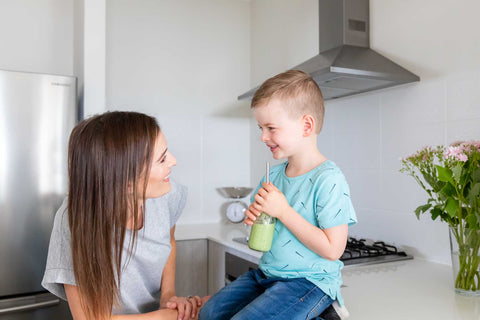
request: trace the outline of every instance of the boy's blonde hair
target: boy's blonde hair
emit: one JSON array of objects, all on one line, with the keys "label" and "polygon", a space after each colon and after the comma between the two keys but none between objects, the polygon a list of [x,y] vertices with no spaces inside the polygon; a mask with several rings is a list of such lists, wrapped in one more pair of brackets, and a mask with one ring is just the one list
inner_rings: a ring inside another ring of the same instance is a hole
[{"label": "boy's blonde hair", "polygon": [[315,133],[319,134],[323,125],[324,113],[324,100],[320,89],[312,77],[303,71],[295,70],[290,70],[279,74],[265,81],[255,93],[251,102],[251,108],[254,109],[258,107],[264,106],[272,99],[278,99],[283,101],[285,108],[291,117],[300,117],[309,114],[315,119]]}]

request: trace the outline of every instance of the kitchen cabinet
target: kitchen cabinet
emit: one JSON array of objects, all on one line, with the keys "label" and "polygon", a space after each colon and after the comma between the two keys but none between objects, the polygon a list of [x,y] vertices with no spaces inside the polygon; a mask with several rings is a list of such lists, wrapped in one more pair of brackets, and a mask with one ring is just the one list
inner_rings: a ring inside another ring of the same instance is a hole
[{"label": "kitchen cabinet", "polygon": [[175,279],[176,291],[177,296],[198,295],[202,297],[207,294],[207,270],[208,266],[207,241],[206,239],[202,239],[198,240],[184,240],[176,242],[177,249],[176,262],[176,275]]},{"label": "kitchen cabinet", "polygon": [[211,295],[215,293],[225,286],[225,252],[244,257],[247,256],[236,250],[227,247],[215,241],[203,239],[201,240],[187,240],[177,241],[176,281],[176,292],[178,296],[198,295],[203,296],[208,294]]},{"label": "kitchen cabinet", "polygon": [[208,294],[210,295],[215,293],[222,288],[225,284],[225,247],[219,243],[209,240],[208,243]]},{"label": "kitchen cabinet", "polygon": [[[242,225],[229,223],[225,225],[214,224],[198,225],[183,225],[177,226],[175,236],[177,240],[176,286],[177,290],[177,294],[189,295],[194,294],[203,295],[215,293],[223,287],[225,283],[225,253],[228,252],[255,263],[258,263],[261,253],[248,249],[247,245],[232,241],[233,238],[246,237],[246,230]],[[197,279],[200,275],[204,279]]]},{"label": "kitchen cabinet", "polygon": [[[227,272],[230,276],[234,275],[236,277],[246,272],[252,268],[258,268],[258,258],[249,254],[222,244],[213,240],[209,240],[208,245],[208,290],[209,294],[213,294],[225,286],[226,276]],[[226,260],[226,254],[230,254],[231,257],[235,257],[235,264],[234,269],[241,272],[237,274],[232,274],[232,270],[227,270],[228,264]]]}]

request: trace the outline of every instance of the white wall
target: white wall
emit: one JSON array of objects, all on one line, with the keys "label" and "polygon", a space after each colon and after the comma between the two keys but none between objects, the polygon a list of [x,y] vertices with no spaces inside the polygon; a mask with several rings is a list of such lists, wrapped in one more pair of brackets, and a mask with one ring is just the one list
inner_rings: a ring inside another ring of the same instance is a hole
[{"label": "white wall", "polygon": [[[480,10],[480,3],[474,0],[465,0],[460,3],[446,0],[436,1],[417,1],[371,0],[371,47],[422,77],[421,82],[327,102],[324,129],[320,135],[319,149],[342,168],[350,184],[352,197],[359,220],[358,225],[349,230],[352,235],[387,241],[401,246],[418,257],[449,264],[450,260],[447,225],[431,219],[427,215],[418,221],[412,211],[426,199],[423,191],[410,177],[397,173],[400,166],[399,158],[412,153],[422,146],[442,144],[464,139],[480,139],[480,36],[475,26],[477,14]],[[252,133],[252,181],[256,181],[263,170],[263,164],[256,161],[254,156],[261,146],[257,143],[258,135]],[[266,8],[260,13],[252,14],[252,26],[269,16]],[[255,65],[255,57],[268,54],[263,48],[252,45],[252,65]],[[275,59],[292,48],[288,48],[271,57]],[[283,70],[296,64],[283,65]],[[267,65],[264,72],[272,72]],[[316,15],[312,8],[311,15]]]},{"label": "white wall", "polygon": [[[252,87],[259,85],[268,78],[286,70],[318,54],[319,47],[318,12],[318,0],[252,0],[251,5],[251,79]],[[260,179],[265,173],[265,162],[269,161],[272,165],[282,162],[273,159],[270,152],[260,140],[260,132],[256,120],[251,116],[250,134],[251,138],[251,181],[256,187]]]},{"label": "white wall", "polygon": [[74,47],[83,51],[81,55],[83,59],[80,68],[83,69],[79,73],[79,82],[83,79],[83,83],[79,83],[79,88],[81,97],[81,105],[84,119],[96,114],[102,113],[107,109],[106,106],[106,0],[76,0],[84,3],[81,8],[77,4],[76,9],[80,9],[82,13],[76,12],[76,17],[83,15],[84,24],[75,26],[83,28],[79,35],[83,36],[81,47]]},{"label": "white wall", "polygon": [[83,107],[84,88],[86,82],[87,92],[85,106],[85,116],[105,111],[105,31],[105,17],[104,0],[1,0],[0,5],[0,69],[39,73],[67,75],[77,77],[79,102]]},{"label": "white wall", "polygon": [[253,0],[251,5],[251,81],[254,86],[261,84],[266,79],[290,68],[318,54],[319,46],[318,39],[319,35],[318,22],[318,0]]},{"label": "white wall", "polygon": [[170,149],[177,158],[178,164],[172,177],[189,187],[189,196],[186,208],[179,223],[215,222],[222,219],[225,201],[214,188],[225,186],[250,186],[249,143],[249,110],[246,102],[237,102],[236,96],[250,87],[250,23],[249,1],[202,0],[159,1],[155,0],[129,1],[125,0],[108,0],[107,5],[107,75],[107,105],[110,110],[135,110],[156,116],[165,133]]},{"label": "white wall", "polygon": [[73,75],[73,0],[24,0],[20,1],[10,0],[1,0],[0,5],[0,69],[29,72],[68,75]]},{"label": "white wall", "polygon": [[73,0],[31,0],[13,1],[1,0],[0,5],[0,69],[8,70],[66,75],[73,75]]}]

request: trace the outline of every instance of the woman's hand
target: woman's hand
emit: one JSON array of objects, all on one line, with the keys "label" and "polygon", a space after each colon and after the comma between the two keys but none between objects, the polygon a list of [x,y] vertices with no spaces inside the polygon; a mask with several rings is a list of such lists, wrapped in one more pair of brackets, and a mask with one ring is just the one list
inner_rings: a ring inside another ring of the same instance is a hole
[{"label": "woman's hand", "polygon": [[172,296],[166,301],[161,302],[160,308],[166,308],[174,310],[177,310],[178,314],[178,320],[197,319],[198,317],[198,313],[202,305],[202,299],[198,296],[190,297],[184,297]]}]

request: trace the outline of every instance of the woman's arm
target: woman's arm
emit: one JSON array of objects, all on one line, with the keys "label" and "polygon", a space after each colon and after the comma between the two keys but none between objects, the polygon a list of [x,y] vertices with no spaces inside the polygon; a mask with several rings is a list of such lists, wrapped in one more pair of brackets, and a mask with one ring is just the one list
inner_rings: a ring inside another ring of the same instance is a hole
[{"label": "woman's arm", "polygon": [[175,226],[170,229],[170,235],[171,251],[163,270],[161,282],[161,290],[160,307],[162,308],[177,309],[178,315],[178,320],[189,319],[193,319],[198,317],[198,312],[202,304],[201,298],[197,296],[188,299],[184,297],[177,297],[175,289],[175,278],[176,256],[176,243],[174,235],[175,230]]},{"label": "woman's arm", "polygon": [[[111,320],[164,320],[173,320],[177,319],[177,314],[176,310],[164,309],[159,310],[143,314],[127,315],[112,315]],[[87,319],[81,307],[79,290],[76,286],[72,285],[64,284],[64,286],[70,310],[74,320],[87,320]]]},{"label": "woman's arm", "polygon": [[170,231],[170,237],[171,251],[163,270],[162,274],[161,283],[161,298],[160,300],[162,305],[168,301],[171,297],[176,296],[175,285],[175,275],[176,253],[176,243],[174,235],[175,230],[175,226],[173,226]]}]

